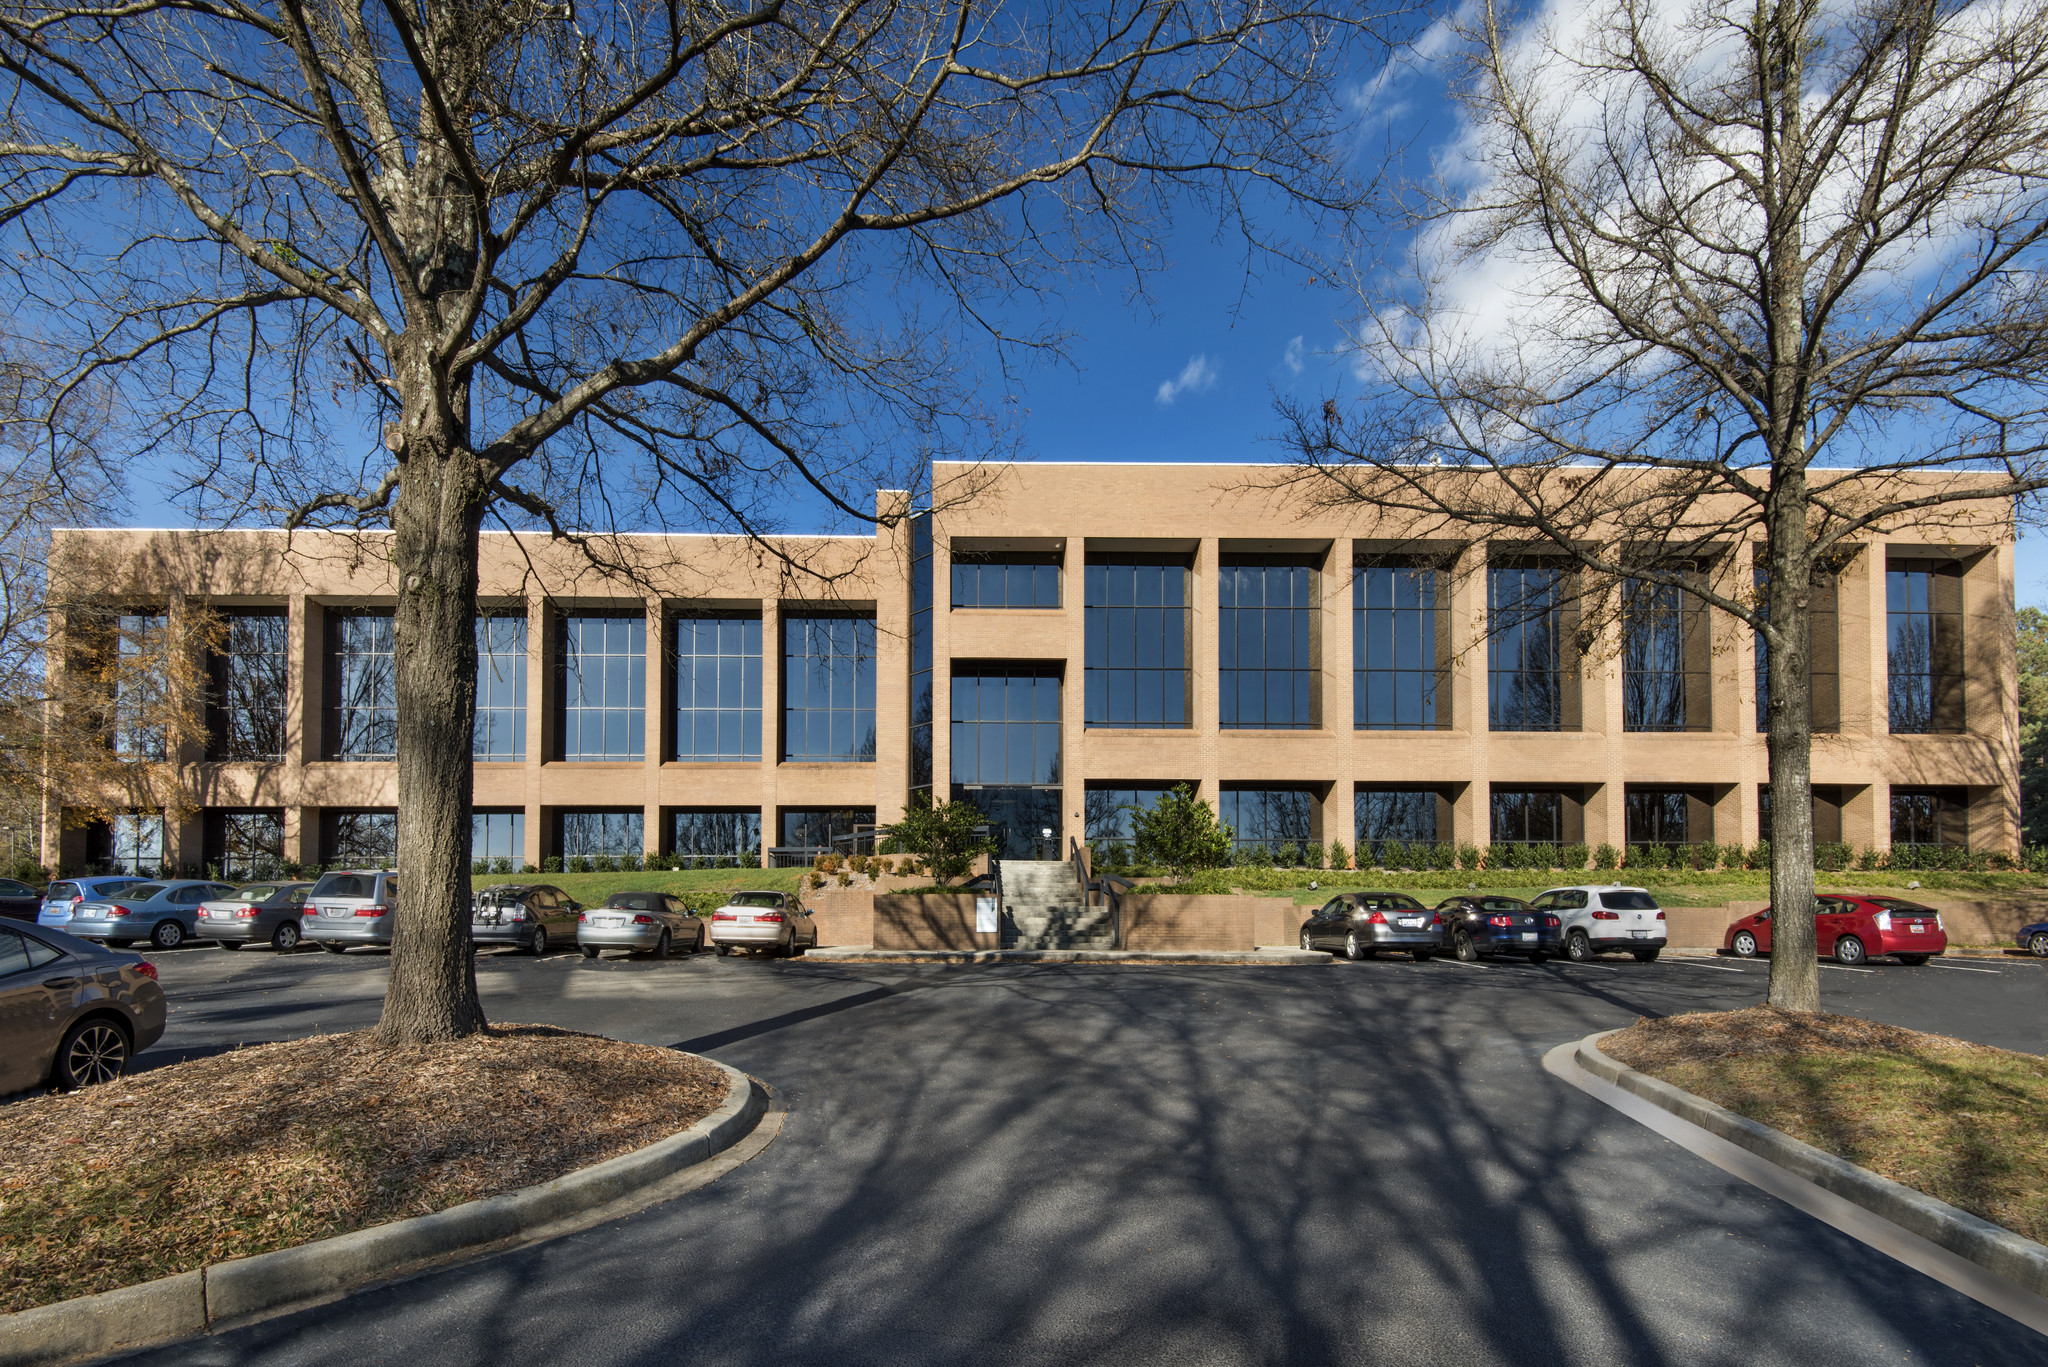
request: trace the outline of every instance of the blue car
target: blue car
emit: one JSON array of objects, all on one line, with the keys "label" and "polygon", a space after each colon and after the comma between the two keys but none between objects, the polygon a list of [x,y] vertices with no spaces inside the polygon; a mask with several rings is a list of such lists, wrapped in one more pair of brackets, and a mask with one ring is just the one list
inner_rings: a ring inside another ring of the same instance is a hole
[{"label": "blue car", "polygon": [[2018,943],[2036,957],[2048,958],[2048,921],[2042,921],[2023,926],[2018,933]]},{"label": "blue car", "polygon": [[47,889],[35,918],[36,925],[66,931],[80,903],[106,898],[148,880],[136,876],[105,875],[99,876],[63,879],[52,882]]},{"label": "blue car", "polygon": [[122,948],[138,940],[148,940],[157,950],[172,950],[197,933],[200,903],[230,896],[234,890],[230,884],[199,880],[162,880],[135,884],[116,893],[79,903],[66,930],[79,938],[103,941],[111,947]]}]

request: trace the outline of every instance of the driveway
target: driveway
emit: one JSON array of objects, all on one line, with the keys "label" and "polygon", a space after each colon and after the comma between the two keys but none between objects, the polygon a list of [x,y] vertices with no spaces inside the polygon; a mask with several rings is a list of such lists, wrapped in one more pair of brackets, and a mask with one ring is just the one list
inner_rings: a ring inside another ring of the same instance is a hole
[{"label": "driveway", "polygon": [[[496,1019],[541,1021],[699,1049],[764,1079],[790,1109],[781,1137],[758,1158],[692,1195],[582,1234],[361,1294],[334,1304],[136,1357],[155,1363],[710,1364],[1478,1364],[2040,1363],[2042,1338],[1746,1186],[1541,1071],[1540,1055],[1555,1044],[1647,1014],[1754,1004],[1764,991],[1764,965],[1618,961],[1586,966],[1379,962],[1304,969],[863,966],[700,959],[668,963],[484,957],[479,984]],[[175,1009],[165,1056],[372,1022],[383,958],[189,952],[156,956]],[[2039,1052],[2048,1042],[2048,971],[2015,963],[1823,973],[1828,1008]]]}]

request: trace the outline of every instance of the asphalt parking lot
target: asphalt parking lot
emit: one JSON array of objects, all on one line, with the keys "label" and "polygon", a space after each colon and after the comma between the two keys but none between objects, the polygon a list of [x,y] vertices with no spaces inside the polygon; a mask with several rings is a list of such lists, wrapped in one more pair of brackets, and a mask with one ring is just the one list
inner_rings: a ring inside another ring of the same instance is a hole
[{"label": "asphalt parking lot", "polygon": [[[780,1137],[756,1159],[690,1196],[592,1230],[145,1355],[161,1363],[739,1364],[1142,1363],[2040,1363],[2042,1338],[1758,1192],[1541,1071],[1540,1056],[1555,1044],[1647,1014],[1754,1004],[1764,993],[1766,965],[1713,959],[1542,965],[1375,962],[1308,968],[834,965],[700,956],[662,962],[484,954],[478,983],[494,1019],[540,1021],[706,1052],[764,1079],[790,1111]],[[172,1003],[172,1027],[148,1061],[374,1023],[384,976],[382,955],[236,954],[200,947],[154,957]],[[2032,960],[1822,971],[1827,1008],[2038,1053],[2048,1049],[2048,971]]]}]

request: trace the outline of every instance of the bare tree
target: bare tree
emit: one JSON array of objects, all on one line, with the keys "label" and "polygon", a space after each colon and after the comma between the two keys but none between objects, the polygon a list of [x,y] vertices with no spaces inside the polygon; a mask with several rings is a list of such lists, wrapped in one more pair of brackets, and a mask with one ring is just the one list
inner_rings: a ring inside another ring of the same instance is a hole
[{"label": "bare tree", "polygon": [[[1964,541],[1994,538],[2048,481],[2041,445],[2048,374],[2048,293],[2041,284],[2048,197],[2048,15],[2037,0],[1972,5],[1950,0],[1697,0],[1676,10],[1637,0],[1598,0],[1519,29],[1491,2],[1462,33],[1470,59],[1459,86],[1470,134],[1436,182],[1416,187],[1400,208],[1418,246],[1404,269],[1367,279],[1357,353],[1363,401],[1282,408],[1297,481],[1320,507],[1349,507],[1413,537],[1518,539],[1576,570],[1582,650],[1656,588],[1673,587],[1752,628],[1766,652],[1774,925],[1770,1001],[1791,1009],[1816,1009],[1809,634],[1814,583],[1861,538],[1904,521]],[[1755,541],[1759,581],[1736,582],[1725,553]]]},{"label": "bare tree", "polygon": [[623,507],[758,533],[792,492],[858,521],[875,480],[913,489],[930,454],[984,449],[1001,405],[983,402],[962,346],[1057,347],[1058,331],[1009,330],[1010,309],[1063,271],[1143,267],[1156,253],[1155,223],[1179,196],[1196,194],[1243,226],[1251,249],[1277,249],[1248,205],[1347,209],[1327,68],[1360,16],[1331,20],[1310,0],[1123,0],[1077,9],[925,3],[465,3],[461,0],[142,0],[114,5],[11,0],[0,7],[0,66],[11,78],[0,166],[20,288],[70,348],[81,383],[120,372],[139,448],[180,450],[200,462],[193,489],[209,508],[274,508],[292,525],[391,523],[397,577],[399,858],[408,875],[381,1037],[400,1042],[459,1036],[483,1021],[465,966],[477,531],[493,515],[567,532],[617,524]]}]

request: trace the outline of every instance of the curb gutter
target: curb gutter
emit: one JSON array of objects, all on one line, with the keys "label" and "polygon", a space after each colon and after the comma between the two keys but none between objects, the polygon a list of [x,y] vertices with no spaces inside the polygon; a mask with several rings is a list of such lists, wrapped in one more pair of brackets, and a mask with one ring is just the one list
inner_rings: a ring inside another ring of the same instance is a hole
[{"label": "curb gutter", "polygon": [[729,1095],[721,1106],[685,1130],[637,1150],[527,1188],[285,1249],[216,1264],[163,1279],[0,1316],[0,1367],[32,1367],[158,1343],[203,1332],[212,1325],[323,1298],[382,1279],[420,1263],[490,1246],[630,1195],[732,1147],[756,1128],[768,1107],[763,1087],[726,1065],[708,1059],[728,1076]]},{"label": "curb gutter", "polygon": [[1898,1183],[1618,1062],[1600,1050],[1599,1041],[1616,1031],[1602,1031],[1584,1038],[1577,1045],[1573,1061],[1586,1071],[1744,1149],[2036,1295],[2048,1298],[2048,1248],[1921,1192]]}]

